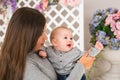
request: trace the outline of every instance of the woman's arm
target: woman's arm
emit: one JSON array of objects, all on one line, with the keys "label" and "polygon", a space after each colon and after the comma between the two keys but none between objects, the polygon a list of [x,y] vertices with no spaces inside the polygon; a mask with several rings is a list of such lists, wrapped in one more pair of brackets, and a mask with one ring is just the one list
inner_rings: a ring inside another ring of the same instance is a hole
[{"label": "woman's arm", "polygon": [[73,69],[70,74],[68,78],[66,79],[69,80],[80,80],[85,72],[85,69],[90,69],[88,68],[92,67],[92,65],[95,59],[95,57],[92,57],[88,56],[89,52],[88,50],[78,61]]},{"label": "woman's arm", "polygon": [[80,64],[78,61],[75,66],[66,80],[80,80],[85,72],[85,70],[83,64]]}]

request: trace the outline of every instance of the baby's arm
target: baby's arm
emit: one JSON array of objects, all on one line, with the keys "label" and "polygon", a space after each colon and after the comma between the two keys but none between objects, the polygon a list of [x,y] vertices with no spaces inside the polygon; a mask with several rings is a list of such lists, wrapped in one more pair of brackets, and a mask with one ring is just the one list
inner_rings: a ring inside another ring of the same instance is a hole
[{"label": "baby's arm", "polygon": [[39,52],[39,56],[43,58],[46,58],[47,57],[47,53],[43,50],[40,50]]},{"label": "baby's arm", "polygon": [[99,52],[103,49],[103,45],[99,42],[96,42],[95,47],[94,49],[93,46],[90,50],[89,56],[95,56],[99,53],[101,53]]}]

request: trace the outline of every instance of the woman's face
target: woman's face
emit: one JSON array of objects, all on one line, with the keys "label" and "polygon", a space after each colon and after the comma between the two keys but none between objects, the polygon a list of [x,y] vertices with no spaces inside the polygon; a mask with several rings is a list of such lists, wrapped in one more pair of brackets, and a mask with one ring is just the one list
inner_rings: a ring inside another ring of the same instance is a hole
[{"label": "woman's face", "polygon": [[40,36],[34,49],[37,50],[42,49],[42,48],[44,44],[45,40],[47,40],[46,29],[46,27],[45,27],[43,32],[41,36]]}]

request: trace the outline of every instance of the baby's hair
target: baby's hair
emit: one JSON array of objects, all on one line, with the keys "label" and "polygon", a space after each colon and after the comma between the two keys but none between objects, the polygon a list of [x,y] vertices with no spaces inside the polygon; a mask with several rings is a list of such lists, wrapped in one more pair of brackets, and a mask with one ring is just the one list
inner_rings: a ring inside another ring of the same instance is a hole
[{"label": "baby's hair", "polygon": [[62,29],[66,29],[71,31],[70,28],[69,28],[66,26],[65,26],[61,25],[63,26],[59,26],[53,29],[50,36],[50,40],[52,43],[52,38],[53,40],[55,35],[57,30]]}]

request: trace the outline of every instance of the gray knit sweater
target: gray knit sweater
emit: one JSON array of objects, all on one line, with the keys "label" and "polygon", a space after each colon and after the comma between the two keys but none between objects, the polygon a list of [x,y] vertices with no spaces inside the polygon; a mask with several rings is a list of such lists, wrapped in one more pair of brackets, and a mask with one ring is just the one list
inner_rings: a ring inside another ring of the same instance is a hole
[{"label": "gray knit sweater", "polygon": [[[82,51],[76,47],[75,47],[69,51],[67,52],[62,52],[54,49],[53,46],[48,46],[50,47],[44,47],[44,49],[47,53],[48,58],[52,64],[56,72],[61,75],[66,75],[68,74],[72,76],[73,80],[77,80],[73,78],[77,77],[75,76],[79,76],[81,77],[83,75],[84,71],[83,67],[81,66],[83,65],[77,62],[80,57],[86,52],[84,51]],[[91,47],[90,51],[89,56],[93,56],[97,55],[100,51],[96,48]],[[80,80],[82,78],[78,79]],[[78,66],[79,64],[79,68]],[[76,75],[73,75],[74,74]]]},{"label": "gray knit sweater", "polygon": [[[25,71],[24,76],[24,80],[57,80],[57,77],[55,71],[53,67],[50,63],[47,58],[41,58],[36,54],[33,52],[32,52],[28,55],[27,59]],[[67,79],[65,80],[80,80],[82,76],[85,72],[84,67],[82,64],[77,63],[76,65],[77,71],[73,69],[71,73]]]},{"label": "gray knit sweater", "polygon": [[[52,64],[58,74],[65,75],[70,74],[72,70],[78,63],[77,62],[79,58],[83,55],[83,52],[78,49],[79,48],[74,48],[71,50],[67,52],[63,52],[56,50],[51,46],[47,47],[45,50],[47,53],[48,58]],[[75,68],[75,70],[74,68],[75,72],[79,69]]]},{"label": "gray knit sweater", "polygon": [[56,74],[52,66],[47,59],[48,58],[44,59],[39,57],[36,53],[32,52],[28,55],[27,59],[25,71],[24,76],[24,80],[57,80]]}]

